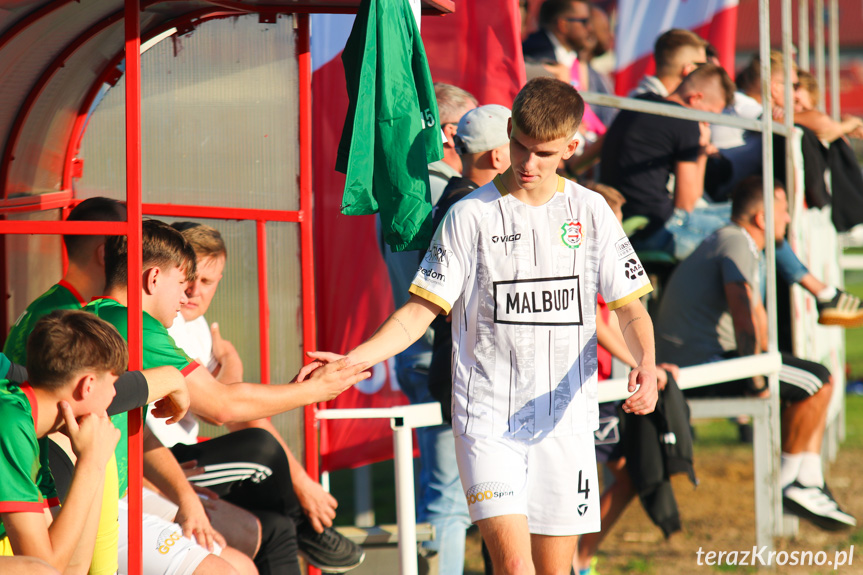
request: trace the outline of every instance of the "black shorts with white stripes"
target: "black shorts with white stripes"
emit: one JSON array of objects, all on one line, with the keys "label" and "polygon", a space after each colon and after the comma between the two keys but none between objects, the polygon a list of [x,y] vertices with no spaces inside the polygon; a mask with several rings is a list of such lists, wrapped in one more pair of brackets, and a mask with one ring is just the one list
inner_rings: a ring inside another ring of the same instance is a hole
[{"label": "black shorts with white stripes", "polygon": [[[779,376],[780,382],[780,396],[784,401],[798,402],[814,395],[830,380],[830,373],[828,369],[819,363],[802,359],[786,353],[781,353],[782,365]],[[756,392],[751,377],[747,379],[732,381],[685,390],[685,396],[693,398],[716,397],[732,397],[746,395],[752,395]],[[730,359],[739,357],[735,351],[724,354],[723,359]]]}]

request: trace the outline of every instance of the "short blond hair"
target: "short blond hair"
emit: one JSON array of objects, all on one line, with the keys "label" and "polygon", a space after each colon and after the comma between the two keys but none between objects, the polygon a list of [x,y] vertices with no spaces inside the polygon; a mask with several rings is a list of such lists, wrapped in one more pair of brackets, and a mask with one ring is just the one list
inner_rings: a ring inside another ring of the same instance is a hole
[{"label": "short blond hair", "polygon": [[518,93],[512,106],[512,121],[523,133],[532,138],[544,142],[548,142],[561,138],[574,136],[581,122],[584,111],[584,100],[570,84],[548,77],[538,77],[528,82]]},{"label": "short blond hair", "polygon": [[199,261],[206,258],[220,256],[227,257],[227,249],[223,239],[219,231],[211,226],[195,222],[184,222],[174,222],[171,226],[178,230],[193,248]]},{"label": "short blond hair", "polygon": [[798,70],[798,78],[801,88],[805,89],[809,94],[813,105],[817,105],[820,99],[820,90],[815,76],[809,72],[804,70]]}]

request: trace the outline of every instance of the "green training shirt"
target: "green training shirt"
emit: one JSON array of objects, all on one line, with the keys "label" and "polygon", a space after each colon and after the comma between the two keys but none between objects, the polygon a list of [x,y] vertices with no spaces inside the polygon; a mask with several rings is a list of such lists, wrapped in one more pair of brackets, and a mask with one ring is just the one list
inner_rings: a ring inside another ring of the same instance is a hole
[{"label": "green training shirt", "polygon": [[[2,351],[11,361],[26,366],[26,343],[37,321],[44,316],[58,309],[69,309],[74,310],[81,309],[86,303],[74,287],[63,279],[30,304],[18,319],[10,331]],[[6,370],[1,373],[5,374],[8,370],[8,366]]]},{"label": "green training shirt", "polygon": [[[164,326],[150,314],[143,311],[143,370],[169,365],[175,367],[186,377],[200,365],[178,348]],[[128,318],[127,307],[110,298],[98,298],[86,305],[84,309],[92,313],[111,324],[118,330],[122,337],[127,340]],[[128,485],[128,443],[127,413],[112,416],[112,421],[122,434],[116,450],[120,497],[125,496]]]},{"label": "green training shirt", "polygon": [[[19,384],[0,379],[0,454],[0,513],[25,512],[42,513],[47,507],[60,505],[53,479],[48,464],[47,438],[37,438],[35,426],[39,409],[32,389],[27,383]],[[0,539],[6,535],[5,527],[0,520]]]}]

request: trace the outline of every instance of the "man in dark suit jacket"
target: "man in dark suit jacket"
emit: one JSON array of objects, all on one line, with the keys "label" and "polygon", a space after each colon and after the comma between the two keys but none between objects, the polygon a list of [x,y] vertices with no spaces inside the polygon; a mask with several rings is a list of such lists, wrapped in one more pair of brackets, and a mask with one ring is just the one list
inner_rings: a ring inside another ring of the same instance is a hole
[{"label": "man in dark suit jacket", "polygon": [[591,14],[590,5],[586,0],[546,0],[541,6],[539,16],[540,29],[529,36],[523,43],[523,52],[525,59],[540,62],[555,62],[571,67],[577,56],[577,52],[583,48],[588,40],[591,26],[590,19]]}]

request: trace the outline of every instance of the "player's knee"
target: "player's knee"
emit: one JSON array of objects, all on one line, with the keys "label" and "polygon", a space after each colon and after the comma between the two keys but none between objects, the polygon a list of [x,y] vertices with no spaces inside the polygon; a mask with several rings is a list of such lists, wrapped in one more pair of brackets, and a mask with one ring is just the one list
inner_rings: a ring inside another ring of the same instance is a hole
[{"label": "player's knee", "polygon": [[4,567],[10,567],[10,573],[19,573],[23,575],[59,575],[59,572],[47,563],[40,559],[32,557],[18,556],[20,557],[10,557],[3,562],[0,562],[0,571],[4,571]]},{"label": "player's knee", "polygon": [[532,562],[529,557],[523,557],[516,555],[509,555],[499,560],[500,565],[495,564],[495,573],[500,573],[504,575],[535,575],[535,570]]},{"label": "player's knee", "polygon": [[252,559],[245,554],[235,549],[228,547],[222,551],[221,558],[228,562],[238,575],[257,575],[258,571]]},{"label": "player's knee", "polygon": [[[208,554],[196,568],[192,575],[240,575],[240,573],[226,560],[214,554]],[[227,549],[222,552],[227,551]]]}]

